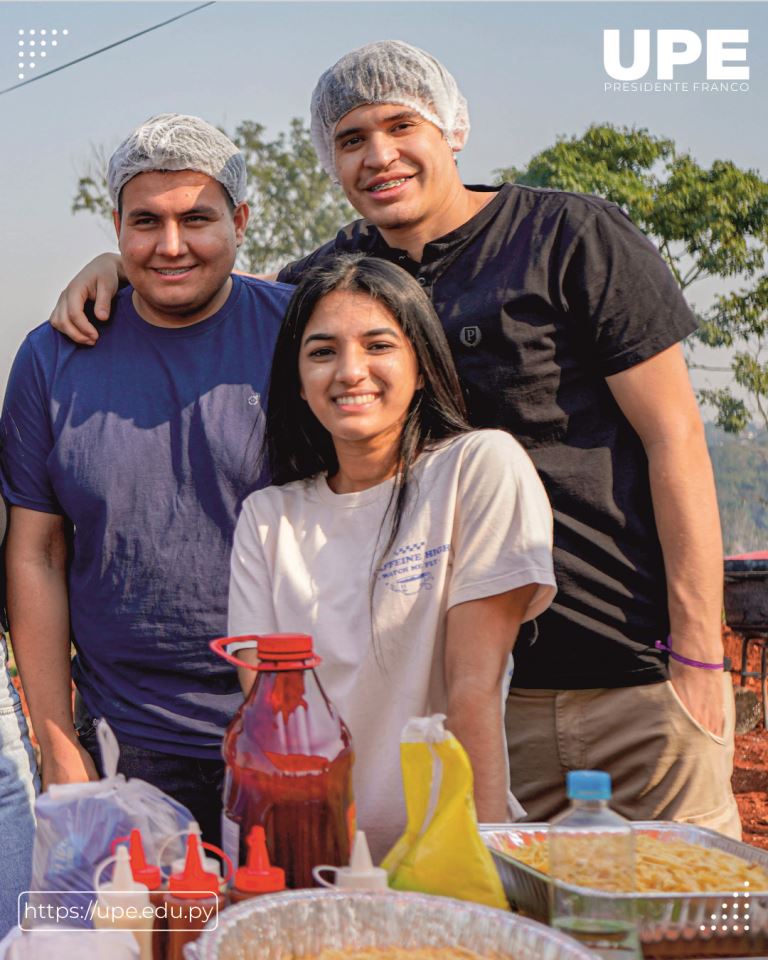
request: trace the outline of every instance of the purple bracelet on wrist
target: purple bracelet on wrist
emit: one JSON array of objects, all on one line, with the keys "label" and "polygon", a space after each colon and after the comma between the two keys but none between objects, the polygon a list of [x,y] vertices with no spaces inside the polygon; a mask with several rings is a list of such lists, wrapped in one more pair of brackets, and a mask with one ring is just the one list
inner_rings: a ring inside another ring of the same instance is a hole
[{"label": "purple bracelet on wrist", "polygon": [[658,639],[655,643],[655,647],[668,653],[671,658],[686,665],[698,668],[712,670],[724,669],[724,662],[714,663],[703,662],[688,658],[673,651],[671,647],[671,636],[669,636],[666,643]]}]

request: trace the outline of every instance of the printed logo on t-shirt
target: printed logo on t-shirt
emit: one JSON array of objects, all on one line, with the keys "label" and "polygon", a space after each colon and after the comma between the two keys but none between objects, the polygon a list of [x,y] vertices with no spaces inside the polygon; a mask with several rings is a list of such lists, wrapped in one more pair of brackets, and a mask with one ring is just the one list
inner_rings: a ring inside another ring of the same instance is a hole
[{"label": "printed logo on t-shirt", "polygon": [[424,590],[430,591],[434,585],[434,569],[447,558],[450,548],[450,543],[427,548],[425,540],[417,543],[407,544],[397,548],[392,554],[390,559],[379,568],[377,578],[391,591],[408,595]]},{"label": "printed logo on t-shirt", "polygon": [[464,346],[473,347],[478,346],[482,338],[482,334],[480,328],[475,325],[462,327],[459,336],[460,341]]},{"label": "printed logo on t-shirt", "polygon": [[253,406],[257,406],[260,402],[260,394],[251,394],[247,401],[249,405]]}]

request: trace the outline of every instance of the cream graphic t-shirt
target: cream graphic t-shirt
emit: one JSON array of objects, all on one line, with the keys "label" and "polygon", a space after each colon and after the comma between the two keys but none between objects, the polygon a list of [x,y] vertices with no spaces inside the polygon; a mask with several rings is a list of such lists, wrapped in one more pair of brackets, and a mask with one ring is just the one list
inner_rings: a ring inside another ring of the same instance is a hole
[{"label": "cream graphic t-shirt", "polygon": [[399,756],[400,731],[410,717],[448,711],[443,665],[446,611],[456,604],[498,594],[532,583],[539,584],[523,619],[533,619],[549,605],[556,591],[552,563],[552,514],[544,489],[526,452],[507,432],[486,429],[459,436],[420,456],[413,469],[408,500],[397,538],[386,557],[379,557],[389,535],[389,515],[384,519],[393,487],[393,479],[358,493],[334,494],[324,475],[254,492],[245,501],[235,532],[229,599],[229,635],[294,632],[311,634],[322,663],[317,669],[320,681],[351,731],[355,752],[354,787],[359,827],[366,830],[374,858],[381,858],[406,825]]}]

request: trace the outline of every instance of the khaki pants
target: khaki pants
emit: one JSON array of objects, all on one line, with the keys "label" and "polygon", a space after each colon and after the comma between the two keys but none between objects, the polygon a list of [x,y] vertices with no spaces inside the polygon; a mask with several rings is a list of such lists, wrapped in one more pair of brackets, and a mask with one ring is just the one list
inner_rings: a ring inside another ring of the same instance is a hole
[{"label": "khaki pants", "polygon": [[740,840],[741,824],[731,785],[733,762],[735,709],[730,674],[723,675],[727,685],[725,735],[719,738],[700,725],[685,708],[669,681],[627,688],[558,691],[512,688],[507,702],[505,722],[509,751],[511,789],[527,811],[529,821],[549,820],[566,806],[565,779],[567,770],[594,769],[609,771],[613,782],[612,807],[631,820],[673,820],[710,828]]}]

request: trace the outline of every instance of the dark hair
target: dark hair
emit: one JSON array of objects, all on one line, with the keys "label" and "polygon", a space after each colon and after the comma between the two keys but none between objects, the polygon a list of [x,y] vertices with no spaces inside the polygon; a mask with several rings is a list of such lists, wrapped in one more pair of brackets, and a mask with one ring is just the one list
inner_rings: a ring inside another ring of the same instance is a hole
[{"label": "dark hair", "polygon": [[278,336],[271,371],[263,449],[274,485],[312,477],[324,471],[332,475],[339,469],[332,438],[300,396],[299,355],[303,333],[319,300],[334,291],[362,293],[376,300],[390,312],[413,347],[424,387],[416,391],[405,418],[398,451],[399,471],[388,510],[393,507],[390,533],[382,557],[394,543],[404,511],[412,465],[421,452],[440,441],[470,430],[461,387],[443,328],[429,299],[415,279],[399,267],[387,261],[358,254],[342,254],[309,271],[300,282],[290,302]]}]

